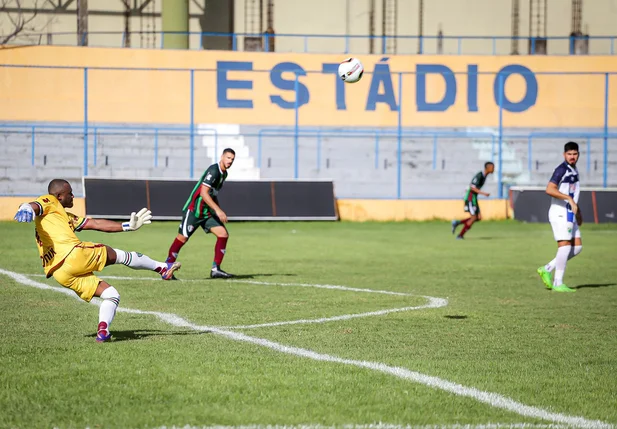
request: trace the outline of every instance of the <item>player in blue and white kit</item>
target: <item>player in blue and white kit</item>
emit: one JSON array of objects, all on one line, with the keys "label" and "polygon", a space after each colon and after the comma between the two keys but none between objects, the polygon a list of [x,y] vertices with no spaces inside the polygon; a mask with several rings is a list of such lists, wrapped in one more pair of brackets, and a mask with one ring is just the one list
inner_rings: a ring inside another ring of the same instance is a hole
[{"label": "player in blue and white kit", "polygon": [[[568,142],[564,147],[564,162],[555,169],[546,189],[546,193],[552,197],[549,213],[549,219],[558,248],[556,256],[553,260],[544,266],[539,267],[537,271],[547,288],[559,292],[576,292],[576,290],[566,286],[563,282],[567,261],[580,253],[582,249],[581,236],[579,226],[583,223],[582,215],[578,207],[580,188],[579,176],[576,166],[579,156],[579,148],[576,142]],[[551,273],[555,269],[554,281],[551,281]]]}]

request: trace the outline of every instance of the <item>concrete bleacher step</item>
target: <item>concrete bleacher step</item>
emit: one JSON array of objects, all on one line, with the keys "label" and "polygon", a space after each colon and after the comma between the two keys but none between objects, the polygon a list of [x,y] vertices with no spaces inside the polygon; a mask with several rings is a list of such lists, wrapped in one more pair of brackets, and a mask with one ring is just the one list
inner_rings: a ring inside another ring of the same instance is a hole
[{"label": "concrete bleacher step", "polygon": [[[380,137],[376,155],[374,136],[352,134],[355,129],[324,130],[320,140],[316,134],[302,134],[298,139],[298,173],[300,178],[326,178],[335,180],[335,188],[348,196],[396,196],[397,176],[397,139],[392,135]],[[483,135],[472,137],[440,137],[435,146],[432,136],[403,136],[401,150],[402,197],[434,197],[459,195],[485,161],[496,159],[496,145],[489,129],[482,129]],[[155,147],[154,126],[145,124],[139,131],[116,127],[114,133],[100,129],[88,135],[89,174],[101,177],[154,178],[186,178],[190,173],[190,138],[185,130],[158,134]],[[32,167],[32,134],[0,132],[0,192],[21,192],[25,189],[36,188],[36,193],[58,174],[78,183],[82,175],[84,142],[79,123],[76,128],[52,129],[53,133],[36,132],[35,137],[34,167]],[[295,175],[293,134],[274,136],[262,132],[260,146],[258,133],[264,127],[248,127],[229,124],[205,124],[197,128],[193,158],[195,180],[211,164],[216,161],[225,147],[232,147],[237,152],[236,161],[230,172],[229,179],[290,178]],[[503,138],[502,173],[505,182],[544,185],[555,166],[561,162],[561,154],[554,149],[564,144],[560,139],[535,140],[530,154],[527,138],[507,137]],[[603,140],[595,138],[590,140],[590,152],[585,144],[581,144],[582,163],[578,166],[584,184],[603,183],[603,165],[595,165],[603,159]],[[617,183],[617,165],[609,155],[608,171],[610,180]],[[497,189],[494,175],[486,185],[485,189]],[[591,171],[586,171],[585,157],[591,160]],[[97,166],[93,166],[95,143]],[[518,133],[528,133],[532,130],[514,130]],[[529,156],[533,166],[529,172]],[[155,155],[159,165],[155,169]]]},{"label": "concrete bleacher step", "polygon": [[54,167],[42,168],[39,166],[22,166],[18,167],[4,167],[0,168],[0,177],[7,178],[14,180],[41,180],[66,177],[76,178],[77,177],[81,178],[83,169],[76,167],[72,167],[52,168]]}]

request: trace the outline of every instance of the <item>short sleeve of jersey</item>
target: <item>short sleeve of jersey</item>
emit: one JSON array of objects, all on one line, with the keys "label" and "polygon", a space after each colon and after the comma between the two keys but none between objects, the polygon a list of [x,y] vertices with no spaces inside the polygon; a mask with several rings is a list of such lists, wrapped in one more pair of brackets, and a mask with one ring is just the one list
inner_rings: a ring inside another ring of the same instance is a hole
[{"label": "short sleeve of jersey", "polygon": [[67,213],[67,214],[69,218],[69,222],[70,222],[72,226],[74,231],[81,231],[87,222],[87,218],[83,218],[68,212]]},{"label": "short sleeve of jersey", "polygon": [[555,169],[551,178],[550,177],[550,182],[555,183],[553,184],[559,185],[564,176],[566,172],[566,167],[562,164]]},{"label": "short sleeve of jersey", "polygon": [[472,185],[476,187],[481,187],[482,185],[482,179],[483,177],[482,172],[477,173],[472,179],[471,184]]},{"label": "short sleeve of jersey", "polygon": [[40,209],[39,216],[43,216],[55,212],[57,209],[57,203],[55,198],[50,195],[45,195],[36,199],[34,202],[38,204]]},{"label": "short sleeve of jersey", "polygon": [[219,177],[220,173],[218,170],[218,166],[219,165],[215,164],[214,165],[209,167],[207,170],[203,180],[202,184],[212,188],[217,181]]}]

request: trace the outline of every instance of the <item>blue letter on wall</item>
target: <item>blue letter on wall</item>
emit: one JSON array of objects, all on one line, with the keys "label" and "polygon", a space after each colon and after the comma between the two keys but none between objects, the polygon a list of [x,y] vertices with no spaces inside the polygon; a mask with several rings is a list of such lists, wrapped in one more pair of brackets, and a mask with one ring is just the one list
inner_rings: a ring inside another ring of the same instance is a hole
[{"label": "blue letter on wall", "polygon": [[[365,110],[370,111],[376,110],[376,103],[385,103],[389,106],[391,111],[397,111],[398,109],[394,93],[393,86],[389,64],[385,62],[389,58],[382,58],[380,63],[376,64],[373,73]],[[378,93],[382,82],[383,83],[384,93]]]},{"label": "blue letter on wall", "polygon": [[227,71],[250,71],[254,68],[252,62],[219,61],[217,64],[217,100],[219,108],[244,108],[253,109],[253,101],[244,99],[238,100],[229,99],[227,95],[228,89],[252,89],[253,85],[253,81],[241,80],[229,80],[227,77]]},{"label": "blue letter on wall", "polygon": [[337,110],[346,110],[345,85],[344,81],[338,76],[338,68],[339,64],[329,63],[324,63],[322,66],[322,72],[327,73],[334,74],[336,77],[335,95],[336,99],[336,106]]},{"label": "blue letter on wall", "polygon": [[[300,76],[305,76],[306,72],[300,65],[290,62],[284,62],[276,65],[271,69],[270,77],[272,84],[277,88],[283,90],[292,91],[296,91],[296,80]],[[310,97],[308,89],[305,85],[298,81],[297,86],[297,106],[299,107],[309,102]],[[294,109],[296,105],[296,101],[286,101],[281,96],[275,95],[270,97],[272,103],[275,104],[284,109]],[[283,79],[283,72],[291,72],[295,73],[294,80],[289,80]]]},{"label": "blue letter on wall", "polygon": [[[416,102],[418,111],[445,111],[454,104],[456,98],[457,88],[455,76],[451,69],[446,66],[438,64],[419,64],[416,68]],[[441,101],[433,103],[426,102],[426,75],[431,73],[441,74],[446,84],[445,93]]]},{"label": "blue letter on wall", "polygon": [[468,65],[467,70],[468,79],[467,92],[467,104],[469,112],[477,112],[478,110],[477,98],[478,94],[478,65]]},{"label": "blue letter on wall", "polygon": [[[497,75],[494,82],[494,95],[497,106],[499,106],[500,98],[500,91],[503,91],[502,96],[502,108],[510,112],[522,112],[527,110],[536,104],[538,93],[538,83],[534,73],[528,68],[521,65],[509,65],[502,68]],[[515,103],[510,101],[505,94],[505,85],[508,77],[513,74],[519,74],[524,78],[526,85],[526,90],[525,95],[521,101]]]}]

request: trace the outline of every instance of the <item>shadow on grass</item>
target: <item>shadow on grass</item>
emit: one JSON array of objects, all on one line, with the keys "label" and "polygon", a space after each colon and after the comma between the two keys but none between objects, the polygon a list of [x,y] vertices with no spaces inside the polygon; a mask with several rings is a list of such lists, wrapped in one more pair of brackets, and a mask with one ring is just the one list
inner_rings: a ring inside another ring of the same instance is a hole
[{"label": "shadow on grass", "polygon": [[[130,330],[118,331],[112,330],[112,342],[132,340],[138,340],[149,337],[158,336],[174,336],[178,335],[182,336],[187,335],[200,335],[208,333],[207,331],[174,331],[152,330],[141,330]],[[97,335],[95,334],[89,334],[85,336],[93,338]]]},{"label": "shadow on grass", "polygon": [[467,319],[467,316],[463,315],[445,315],[444,317],[449,319],[460,320]]},{"label": "shadow on grass", "polygon": [[[232,280],[252,279],[264,277],[274,277],[272,276],[280,277],[291,277],[296,276],[296,274],[286,273],[257,273],[253,274],[242,274],[236,275],[228,280]],[[228,279],[214,279],[210,278],[207,280],[226,280]]]},{"label": "shadow on grass", "polygon": [[604,287],[617,286],[617,283],[602,283],[598,284],[586,284],[580,285],[573,287],[574,289],[589,288],[595,288]]}]

